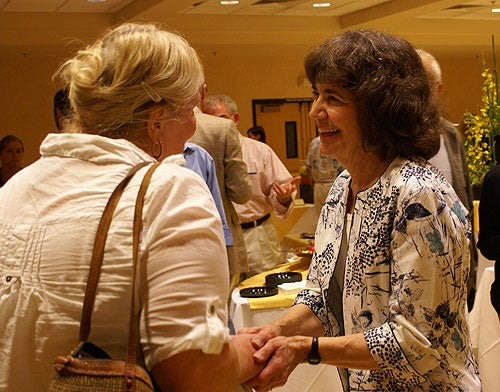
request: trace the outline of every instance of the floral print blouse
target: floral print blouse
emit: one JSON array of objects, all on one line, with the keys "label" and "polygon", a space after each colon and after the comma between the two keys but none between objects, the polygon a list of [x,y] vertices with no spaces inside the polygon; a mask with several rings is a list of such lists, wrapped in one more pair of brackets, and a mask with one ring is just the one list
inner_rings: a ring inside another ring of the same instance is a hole
[{"label": "floral print blouse", "polygon": [[[300,292],[294,304],[306,304],[322,322],[329,337],[339,335],[341,321],[346,334],[363,333],[369,349],[381,370],[376,371],[351,369],[347,371],[350,391],[433,391],[437,392],[454,391],[468,392],[481,390],[478,368],[472,352],[466,316],[466,284],[469,272],[469,239],[471,229],[466,210],[443,175],[425,160],[417,158],[413,159],[395,158],[382,176],[373,186],[357,195],[351,219],[346,221],[346,205],[350,176],[346,170],[339,176],[331,189],[321,213],[315,235],[315,250],[309,271],[307,288]],[[342,295],[343,320],[336,319],[327,302],[330,281],[338,258],[345,222],[350,222]]]}]

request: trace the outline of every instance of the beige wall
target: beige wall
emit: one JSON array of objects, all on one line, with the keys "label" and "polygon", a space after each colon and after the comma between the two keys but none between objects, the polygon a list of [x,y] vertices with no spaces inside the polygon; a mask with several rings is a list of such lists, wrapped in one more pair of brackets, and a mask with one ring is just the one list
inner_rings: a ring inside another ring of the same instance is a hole
[{"label": "beige wall", "polygon": [[[483,52],[480,49],[463,54],[459,54],[447,52],[443,53],[433,53],[441,64],[444,87],[444,99],[447,116],[452,122],[457,123],[462,120],[462,116],[465,111],[476,111],[481,103],[482,88],[483,80],[481,76],[481,66],[478,56],[481,57]],[[491,65],[491,52],[485,53],[487,63]]]},{"label": "beige wall", "polygon": [[52,75],[64,56],[52,50],[45,52],[39,50],[28,53],[0,53],[0,84],[1,88],[0,101],[1,112],[0,127],[0,138],[9,133],[19,136],[23,141],[25,148],[24,165],[28,164],[39,157],[39,145],[48,132],[54,132],[55,128],[52,111],[52,97],[56,90],[55,86],[51,80]]},{"label": "beige wall", "polygon": [[208,90],[208,95],[215,94],[227,94],[236,101],[241,116],[239,128],[241,132],[245,134],[246,130],[253,125],[252,118],[252,99],[289,98],[296,98],[311,97],[311,87],[299,87],[297,80],[299,76],[305,76],[302,65],[304,56],[307,51],[307,47],[281,49],[273,54],[267,53],[268,49],[260,47],[251,47],[247,50],[234,53],[229,47],[217,50],[216,54],[200,46],[198,50],[205,66],[205,71]]},{"label": "beige wall", "polygon": [[[216,94],[220,93],[230,95],[238,103],[241,116],[240,131],[245,132],[252,124],[251,99],[278,98],[296,98],[309,97],[311,93],[310,88],[298,86],[297,78],[304,75],[302,64],[307,47],[253,47],[248,45],[243,48],[230,46],[213,49],[201,46],[196,48],[204,61],[209,94]],[[35,49],[17,50],[8,50],[0,52],[0,105],[2,112],[0,123],[0,137],[12,132],[22,138],[25,144],[25,165],[38,158],[39,145],[48,132],[53,132],[55,128],[52,113],[52,97],[57,88],[51,80],[52,74],[69,53],[53,47],[44,47]],[[445,100],[449,119],[454,122],[459,122],[465,109],[475,110],[480,102],[482,80],[477,55],[481,56],[481,49],[458,53],[449,50],[443,51],[424,48],[432,52],[441,61],[445,86]]]}]

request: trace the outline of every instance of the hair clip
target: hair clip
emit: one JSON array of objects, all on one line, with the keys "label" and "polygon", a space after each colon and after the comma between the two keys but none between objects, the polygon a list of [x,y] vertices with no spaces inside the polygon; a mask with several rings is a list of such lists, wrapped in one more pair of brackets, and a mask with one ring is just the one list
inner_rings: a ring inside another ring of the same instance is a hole
[{"label": "hair clip", "polygon": [[145,82],[143,81],[141,81],[141,85],[145,91],[148,96],[149,96],[151,100],[157,103],[161,101],[162,98],[161,97],[158,93]]}]

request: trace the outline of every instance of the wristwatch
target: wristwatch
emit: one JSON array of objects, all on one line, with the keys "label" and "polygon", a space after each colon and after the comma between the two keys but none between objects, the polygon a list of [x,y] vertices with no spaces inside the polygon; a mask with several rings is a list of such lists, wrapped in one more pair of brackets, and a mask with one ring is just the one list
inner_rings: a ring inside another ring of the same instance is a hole
[{"label": "wristwatch", "polygon": [[307,362],[312,365],[316,365],[321,363],[321,358],[319,353],[318,342],[318,337],[313,337],[312,339],[312,343],[310,352],[307,358]]}]

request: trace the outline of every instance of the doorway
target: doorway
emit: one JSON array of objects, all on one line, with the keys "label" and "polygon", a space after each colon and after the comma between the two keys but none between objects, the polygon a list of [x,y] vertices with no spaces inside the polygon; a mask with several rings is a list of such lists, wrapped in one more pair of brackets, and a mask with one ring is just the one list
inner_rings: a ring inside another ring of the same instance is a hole
[{"label": "doorway", "polygon": [[316,129],[314,121],[309,118],[308,114],[312,104],[312,98],[286,98],[282,99],[266,99],[252,100],[253,124],[262,126],[265,130],[267,143],[274,151],[287,168],[292,175],[296,175],[300,172],[299,168],[305,162],[311,140],[317,136]]}]

